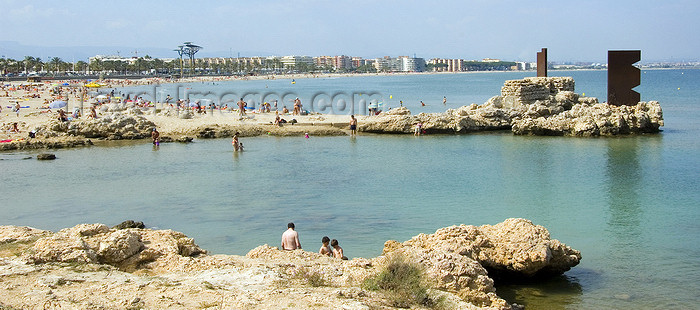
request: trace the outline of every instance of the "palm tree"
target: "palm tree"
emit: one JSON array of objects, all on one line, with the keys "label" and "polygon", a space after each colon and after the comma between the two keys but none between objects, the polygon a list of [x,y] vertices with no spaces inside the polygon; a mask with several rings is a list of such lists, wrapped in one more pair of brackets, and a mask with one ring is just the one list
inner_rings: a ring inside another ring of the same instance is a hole
[{"label": "palm tree", "polygon": [[99,59],[95,59],[95,60],[90,62],[89,67],[91,71],[96,71],[100,72],[104,70],[103,61]]},{"label": "palm tree", "polygon": [[35,67],[36,71],[43,71],[43,70],[45,63],[42,61],[40,57],[36,57],[35,60]]},{"label": "palm tree", "polygon": [[60,67],[60,66],[63,62],[64,61],[60,58],[58,57],[54,57],[50,60],[50,64],[52,64],[55,70],[54,73],[56,73],[59,71]]},{"label": "palm tree", "polygon": [[29,70],[34,68],[36,64],[35,62],[35,58],[31,56],[25,56],[24,61],[23,59],[24,69],[25,74],[29,72]]},{"label": "palm tree", "polygon": [[83,72],[83,73],[87,70],[88,64],[86,62],[82,61],[78,61],[75,65],[77,70]]}]

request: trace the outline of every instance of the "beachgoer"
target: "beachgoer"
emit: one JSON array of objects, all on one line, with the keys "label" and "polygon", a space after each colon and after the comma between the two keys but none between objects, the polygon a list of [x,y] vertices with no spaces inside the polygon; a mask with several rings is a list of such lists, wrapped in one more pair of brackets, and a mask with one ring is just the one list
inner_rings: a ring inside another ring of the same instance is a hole
[{"label": "beachgoer", "polygon": [[308,133],[305,133],[305,137],[306,139],[310,138]]},{"label": "beachgoer", "polygon": [[300,115],[301,109],[301,101],[298,97],[294,100],[294,104],[293,115]]},{"label": "beachgoer", "polygon": [[350,126],[351,134],[352,136],[356,135],[357,121],[357,119],[353,116],[355,115],[351,115]]},{"label": "beachgoer", "polygon": [[18,128],[18,124],[19,123],[15,122],[11,125],[10,132],[13,133],[18,133],[20,132]]},{"label": "beachgoer", "polygon": [[282,234],[281,245],[282,250],[288,250],[303,249],[299,241],[298,233],[295,230],[295,226],[293,222],[288,223],[288,229]]},{"label": "beachgoer", "polygon": [[278,113],[276,111],[276,116],[275,118],[274,125],[279,126],[281,126],[281,119]]},{"label": "beachgoer", "polygon": [[63,109],[59,109],[58,112],[58,120],[64,122],[68,121],[67,120],[67,118],[65,112],[64,113]]},{"label": "beachgoer", "polygon": [[400,105],[402,108],[403,104],[403,102],[401,99],[400,101]]},{"label": "beachgoer", "polygon": [[246,103],[243,100],[243,98],[240,98],[239,102],[237,103],[239,110],[239,116],[242,118],[245,114],[245,107]]},{"label": "beachgoer", "polygon": [[421,134],[422,128],[422,124],[423,123],[419,122],[415,124],[414,135],[415,136],[419,136]]},{"label": "beachgoer", "polygon": [[345,260],[349,259],[345,256],[344,257],[343,249],[338,245],[338,241],[336,239],[332,239],[330,244],[332,248],[333,253],[333,257],[336,258],[344,260]]},{"label": "beachgoer", "polygon": [[284,106],[282,112],[284,114],[290,113],[289,112],[289,111],[286,106]]},{"label": "beachgoer", "polygon": [[233,137],[232,141],[232,145],[234,149],[234,151],[239,151],[240,147],[239,138],[239,132],[236,132]]},{"label": "beachgoer", "polygon": [[445,95],[443,98],[443,105],[446,105],[447,100]]},{"label": "beachgoer", "polygon": [[319,255],[320,254],[328,256],[332,256],[333,254],[332,248],[329,246],[330,241],[329,237],[325,236],[322,239],[322,245],[319,251]]},{"label": "beachgoer", "polygon": [[420,100],[421,106],[425,106],[425,104],[422,100],[421,102]]},{"label": "beachgoer", "polygon": [[92,106],[91,109],[90,114],[88,118],[96,119],[97,118],[97,114],[96,110],[94,106]]},{"label": "beachgoer", "polygon": [[274,108],[276,112],[278,109],[278,101],[276,98],[274,101]]},{"label": "beachgoer", "polygon": [[16,116],[19,117],[21,107],[19,103],[16,103],[15,108]]},{"label": "beachgoer", "polygon": [[240,143],[239,144],[239,152],[243,152],[244,151],[244,147],[242,142]]},{"label": "beachgoer", "polygon": [[160,140],[159,137],[160,135],[156,128],[153,128],[151,136],[152,137],[152,141],[153,145],[159,145]]}]

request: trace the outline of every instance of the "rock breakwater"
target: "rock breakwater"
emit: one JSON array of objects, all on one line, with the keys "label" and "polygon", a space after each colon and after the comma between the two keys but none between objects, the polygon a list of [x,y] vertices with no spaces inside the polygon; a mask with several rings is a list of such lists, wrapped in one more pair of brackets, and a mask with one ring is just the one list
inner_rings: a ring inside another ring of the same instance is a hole
[{"label": "rock breakwater", "polygon": [[663,124],[663,113],[659,103],[655,101],[641,102],[634,106],[613,106],[606,103],[599,103],[596,98],[580,96],[574,92],[574,80],[569,77],[548,77],[506,81],[499,96],[492,97],[483,105],[474,104],[456,109],[450,109],[443,113],[421,113],[417,115],[411,115],[410,111],[404,107],[392,110],[361,123],[359,127],[361,131],[380,133],[412,133],[417,123],[422,123],[422,129],[428,133],[466,133],[478,131],[509,130],[518,135],[605,136],[627,134],[657,133]]},{"label": "rock breakwater", "polygon": [[509,219],[502,223],[477,227],[462,225],[443,228],[430,235],[421,234],[403,243],[387,240],[382,257],[341,260],[302,250],[285,251],[266,245],[255,248],[244,257],[232,255],[210,255],[182,233],[166,230],[143,229],[140,222],[126,222],[111,229],[104,224],[83,224],[54,233],[26,227],[0,226],[0,288],[4,293],[0,305],[21,308],[34,308],[48,305],[63,308],[111,308],[188,309],[202,307],[272,309],[292,303],[298,308],[317,307],[323,309],[343,307],[361,309],[394,307],[384,292],[367,289],[363,283],[386,268],[392,257],[400,256],[410,263],[420,266],[432,288],[427,294],[443,302],[442,306],[457,309],[511,309],[515,307],[498,296],[491,275],[492,270],[505,270],[527,276],[565,272],[580,261],[580,253],[550,238],[547,230],[524,219]]}]

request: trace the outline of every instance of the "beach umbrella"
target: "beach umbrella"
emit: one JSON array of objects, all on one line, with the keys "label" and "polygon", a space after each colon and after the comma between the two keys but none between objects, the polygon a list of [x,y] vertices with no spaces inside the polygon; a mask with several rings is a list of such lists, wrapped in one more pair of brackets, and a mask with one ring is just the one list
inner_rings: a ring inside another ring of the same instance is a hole
[{"label": "beach umbrella", "polygon": [[109,98],[105,95],[99,95],[94,98],[98,99],[105,99]]},{"label": "beach umbrella", "polygon": [[67,102],[63,101],[55,100],[57,101],[54,101],[49,104],[49,108],[56,109],[65,107],[67,104]]}]

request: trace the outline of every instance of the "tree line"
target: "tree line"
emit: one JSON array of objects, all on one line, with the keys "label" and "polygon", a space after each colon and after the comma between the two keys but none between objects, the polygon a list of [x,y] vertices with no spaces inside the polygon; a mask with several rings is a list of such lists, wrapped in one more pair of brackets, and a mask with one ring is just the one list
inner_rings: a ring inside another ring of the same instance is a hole
[{"label": "tree line", "polygon": [[198,75],[209,74],[232,75],[246,75],[291,72],[297,73],[320,72],[377,72],[372,65],[365,65],[358,68],[346,69],[335,69],[330,66],[318,66],[314,64],[300,63],[291,66],[283,64],[280,59],[268,59],[261,62],[255,61],[237,61],[231,57],[219,62],[208,61],[204,59],[197,59],[192,63],[186,59],[182,60],[178,59],[167,61],[146,55],[129,61],[102,59],[96,59],[88,63],[84,61],[71,62],[65,61],[59,57],[55,57],[45,60],[38,57],[27,56],[19,60],[8,58],[0,58],[0,75],[6,76],[29,75],[42,75],[57,76],[89,74],[140,75],[180,75],[182,70],[183,75]]}]

